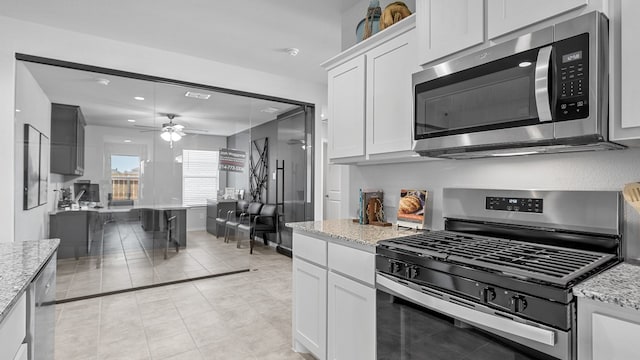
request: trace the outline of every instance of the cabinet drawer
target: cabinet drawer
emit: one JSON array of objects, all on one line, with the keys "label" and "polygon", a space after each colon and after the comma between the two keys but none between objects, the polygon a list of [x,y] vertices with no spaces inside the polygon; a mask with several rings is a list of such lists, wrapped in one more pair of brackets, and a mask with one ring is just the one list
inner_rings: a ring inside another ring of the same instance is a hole
[{"label": "cabinet drawer", "polygon": [[8,314],[0,324],[0,359],[14,359],[14,357],[17,353],[26,336],[26,293],[23,293]]},{"label": "cabinet drawer", "polygon": [[322,266],[327,266],[327,241],[299,234],[294,234],[293,243],[293,252],[294,256],[302,258]]},{"label": "cabinet drawer", "polygon": [[330,243],[328,245],[328,265],[330,269],[364,282],[370,285],[375,285],[375,254],[341,245]]}]

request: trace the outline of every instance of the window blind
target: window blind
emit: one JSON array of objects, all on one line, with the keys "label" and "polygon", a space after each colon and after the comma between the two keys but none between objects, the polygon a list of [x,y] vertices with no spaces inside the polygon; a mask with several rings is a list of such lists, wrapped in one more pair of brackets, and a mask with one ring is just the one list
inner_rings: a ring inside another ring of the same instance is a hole
[{"label": "window blind", "polygon": [[216,198],[218,187],[218,169],[219,151],[189,150],[184,149],[182,158],[183,182],[182,191],[183,205],[188,206],[205,206],[207,198]]}]

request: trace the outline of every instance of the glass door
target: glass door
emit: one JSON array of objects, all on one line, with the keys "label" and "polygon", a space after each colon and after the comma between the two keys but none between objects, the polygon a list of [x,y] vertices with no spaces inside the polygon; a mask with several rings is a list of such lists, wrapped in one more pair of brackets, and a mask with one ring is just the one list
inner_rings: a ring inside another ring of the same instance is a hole
[{"label": "glass door", "polygon": [[540,49],[533,49],[505,58],[419,84],[415,88],[415,129],[416,139],[421,139],[509,127],[535,124],[539,122],[539,116],[536,105],[536,61]]}]

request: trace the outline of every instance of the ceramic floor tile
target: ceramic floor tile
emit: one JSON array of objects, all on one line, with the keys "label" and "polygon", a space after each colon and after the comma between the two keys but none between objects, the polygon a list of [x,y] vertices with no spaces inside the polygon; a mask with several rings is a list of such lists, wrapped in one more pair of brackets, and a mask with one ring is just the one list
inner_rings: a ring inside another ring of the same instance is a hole
[{"label": "ceramic floor tile", "polygon": [[190,335],[186,330],[185,332],[162,338],[148,338],[149,349],[153,360],[163,359],[177,355],[192,350],[198,350]]},{"label": "ceramic floor tile", "polygon": [[[254,271],[138,291],[59,305],[56,338],[56,360],[90,359],[226,359],[240,360],[265,359],[282,360],[306,358],[291,351],[291,260],[264,246],[249,258],[247,249],[241,249],[241,255],[236,252],[235,243],[225,244],[219,239],[209,243],[193,240],[188,259],[170,258],[175,262],[162,266],[166,271],[189,268],[205,259],[222,263],[239,259],[246,264],[250,264]],[[95,265],[95,258],[84,261],[84,266]],[[135,257],[136,264],[143,263],[144,259]],[[92,275],[84,275],[83,281],[88,281]],[[202,238],[206,239],[208,235],[197,235]],[[133,271],[132,279],[139,274]],[[79,330],[86,325],[86,331]]]}]

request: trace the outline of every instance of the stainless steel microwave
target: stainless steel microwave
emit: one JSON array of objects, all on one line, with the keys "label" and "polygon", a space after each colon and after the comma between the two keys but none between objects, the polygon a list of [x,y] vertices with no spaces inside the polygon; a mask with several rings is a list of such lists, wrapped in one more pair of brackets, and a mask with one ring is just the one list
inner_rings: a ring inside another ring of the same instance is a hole
[{"label": "stainless steel microwave", "polygon": [[469,55],[438,64],[413,75],[414,105],[414,150],[423,156],[457,158],[465,158],[624,148],[608,141],[608,19],[600,12],[591,12],[581,16],[490,47]]}]

